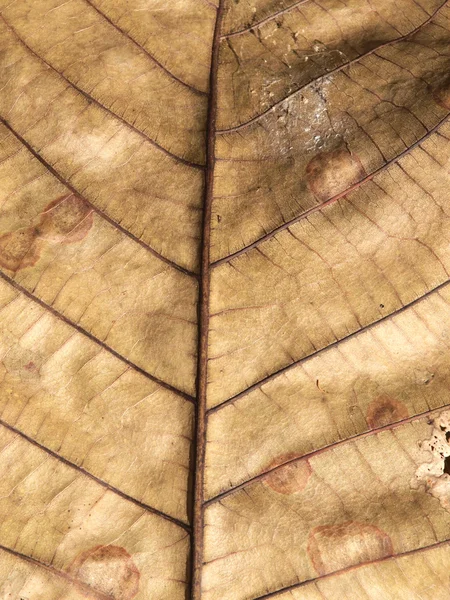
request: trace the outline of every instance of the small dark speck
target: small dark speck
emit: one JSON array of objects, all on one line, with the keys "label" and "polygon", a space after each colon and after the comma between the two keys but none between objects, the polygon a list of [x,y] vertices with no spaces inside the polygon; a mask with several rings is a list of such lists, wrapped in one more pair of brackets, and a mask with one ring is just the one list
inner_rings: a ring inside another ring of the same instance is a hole
[{"label": "small dark speck", "polygon": [[384,308],[385,307],[384,304],[380,304],[380,308]]},{"label": "small dark speck", "polygon": [[446,427],[442,425],[440,427],[441,431],[445,431],[446,429]]},{"label": "small dark speck", "polygon": [[217,220],[220,224],[221,220],[221,216],[219,215],[217,215]]},{"label": "small dark speck", "polygon": [[450,442],[450,432],[446,432],[445,436],[446,438],[446,440],[449,444]]}]

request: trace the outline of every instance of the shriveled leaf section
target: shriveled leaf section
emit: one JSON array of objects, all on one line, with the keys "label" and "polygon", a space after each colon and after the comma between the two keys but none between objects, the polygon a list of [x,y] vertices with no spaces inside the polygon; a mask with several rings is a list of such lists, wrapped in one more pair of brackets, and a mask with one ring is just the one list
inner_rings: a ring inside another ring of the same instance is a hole
[{"label": "shriveled leaf section", "polygon": [[[204,174],[207,87],[205,75],[194,77],[195,63],[191,58],[191,76],[181,77],[183,62],[174,63],[173,32],[164,31],[162,10],[138,18],[145,6],[141,1],[107,3],[20,0],[0,3],[0,415],[1,524],[0,537],[0,597],[36,600],[91,599],[100,600],[185,600],[189,583],[189,496],[195,389],[199,244]],[[181,27],[191,57],[204,64],[215,18],[215,7],[205,2],[199,25],[206,32],[201,44],[188,22]],[[182,22],[186,5],[171,6],[171,18]],[[157,47],[144,41],[155,39],[155,26],[159,31]]]},{"label": "shriveled leaf section", "polygon": [[448,552],[450,464],[448,326],[449,317],[450,143],[448,84],[450,27],[448,3],[405,2],[395,9],[391,3],[307,2],[296,3],[227,3],[219,72],[220,89],[212,227],[212,259],[208,374],[203,597],[209,600],[280,599],[429,598],[446,594],[445,557]]}]

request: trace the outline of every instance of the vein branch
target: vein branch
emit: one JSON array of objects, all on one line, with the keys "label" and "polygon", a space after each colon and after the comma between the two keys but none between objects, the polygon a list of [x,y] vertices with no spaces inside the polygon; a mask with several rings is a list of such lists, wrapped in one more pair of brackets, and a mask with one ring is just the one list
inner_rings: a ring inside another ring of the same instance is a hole
[{"label": "vein branch", "polygon": [[442,406],[419,413],[401,420],[360,433],[354,435],[331,443],[312,451],[288,460],[262,472],[247,480],[216,495],[205,502],[205,507],[220,501],[225,498],[257,482],[262,480],[270,474],[280,470],[289,465],[302,460],[306,460],[341,446],[347,443],[352,443],[364,438],[378,434],[384,431],[390,431],[404,425],[427,417],[431,418],[438,414],[444,409],[450,405],[444,403]]},{"label": "vein branch", "polygon": [[74,586],[74,585],[89,598],[93,600],[113,600],[112,596],[108,595],[97,590],[80,580],[74,578],[67,573],[41,561],[19,552],[13,549],[0,544],[0,550],[9,554],[34,566],[45,570],[53,575],[66,580],[69,585]]},{"label": "vein branch", "polygon": [[115,487],[78,465],[65,458],[56,452],[41,444],[4,420],[0,418],[0,425],[26,440],[29,443],[38,448],[59,461],[94,481],[111,492],[147,511],[173,523],[187,531],[191,531],[189,525],[149,505],[138,500]]},{"label": "vein branch", "polygon": [[170,384],[160,379],[146,371],[113,349],[104,342],[58,311],[52,306],[37,297],[10,277],[5,273],[0,270],[0,278],[31,300],[39,305],[54,316],[62,321],[81,334],[97,344],[106,351],[114,356],[142,375],[164,388],[191,402],[195,402],[194,398],[188,394],[174,387]]},{"label": "vein branch", "polygon": [[92,0],[85,0],[85,2],[113,27],[125,37],[159,67],[171,78],[190,90],[199,95],[207,96],[207,93],[200,90],[180,79],[166,67],[154,56],[145,48],[140,44],[129,34],[115,23],[92,2]]},{"label": "vein branch", "polygon": [[441,290],[450,284],[450,279],[446,280],[421,296],[406,304],[389,314],[323,347],[312,353],[302,357],[283,367],[277,371],[260,380],[234,396],[215,406],[207,411],[208,415],[213,413],[233,403],[240,398],[261,387],[267,383],[308,360],[364,332],[369,330],[383,322],[391,319],[413,306]]},{"label": "vein branch", "polygon": [[176,161],[192,168],[204,170],[204,165],[190,161],[173,153],[162,146],[139,129],[102,104],[95,98],[76,85],[31,48],[19,35],[15,29],[10,24],[0,12],[0,17],[8,28],[27,51],[58,75],[75,90],[85,98],[90,104],[93,103],[122,123],[131,130],[138,134],[142,138],[159,150]]}]

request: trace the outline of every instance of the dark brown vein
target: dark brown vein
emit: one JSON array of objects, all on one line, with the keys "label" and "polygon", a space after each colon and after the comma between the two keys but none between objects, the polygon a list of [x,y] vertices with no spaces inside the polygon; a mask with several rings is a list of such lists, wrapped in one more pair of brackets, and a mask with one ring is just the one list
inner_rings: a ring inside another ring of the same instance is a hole
[{"label": "dark brown vein", "polygon": [[176,161],[193,168],[204,170],[205,166],[201,164],[192,162],[173,153],[162,146],[143,132],[102,104],[92,96],[77,86],[32,49],[19,35],[16,31],[7,21],[4,16],[0,12],[0,17],[8,28],[14,35],[17,39],[31,54],[59,76],[70,86],[85,98],[89,103],[93,103],[112,116],[121,122],[153,146]]},{"label": "dark brown vein", "polygon": [[135,364],[89,332],[62,314],[53,307],[37,297],[6,274],[0,270],[0,278],[37,304],[74,329],[126,364],[134,370],[164,388],[178,395],[191,402],[195,402],[195,398],[151,374]]},{"label": "dark brown vein", "polygon": [[0,425],[6,428],[15,434],[20,436],[28,442],[54,458],[82,474],[100,485],[104,488],[145,510],[173,523],[187,531],[190,531],[190,527],[186,523],[136,499],[91,473],[82,467],[72,462],[45,446],[41,444],[18,429],[1,419],[0,420]]},{"label": "dark brown vein", "polygon": [[217,85],[219,61],[220,31],[224,9],[224,0],[219,0],[212,46],[210,77],[210,93],[208,107],[206,156],[207,155],[205,182],[201,255],[201,264],[198,315],[199,330],[198,337],[198,350],[197,393],[195,435],[196,442],[194,447],[195,459],[193,511],[193,529],[191,570],[191,600],[201,600],[202,592],[202,579],[204,532],[204,485],[205,455],[207,439],[206,435],[208,343],[209,327],[210,275],[210,241],[212,205],[214,189],[215,145],[217,106]]},{"label": "dark brown vein", "polygon": [[291,459],[279,464],[272,468],[266,470],[243,482],[216,495],[205,502],[205,507],[217,502],[259,481],[264,480],[269,474],[282,469],[288,465],[302,460],[306,460],[346,444],[347,443],[353,443],[361,439],[387,431],[393,430],[408,423],[421,419],[427,416],[431,417],[438,414],[450,404],[444,404],[440,407],[428,410],[395,422],[356,434],[344,439],[338,440],[322,447]]},{"label": "dark brown vein", "polygon": [[393,555],[357,564],[314,578],[293,584],[269,593],[265,595],[254,598],[252,600],[265,600],[290,591],[298,589],[312,583],[326,579],[362,568],[366,566],[379,564],[389,561],[395,561],[396,559],[412,555],[448,545],[450,541],[450,539],[446,539],[423,547],[397,553]]},{"label": "dark brown vein", "polygon": [[437,293],[446,286],[450,284],[450,280],[446,280],[416,299],[404,305],[400,308],[385,316],[341,338],[330,344],[289,364],[248,387],[231,398],[213,407],[207,411],[209,415],[233,403],[240,398],[248,394],[288,371],[298,366],[307,360],[320,354],[366,331],[370,330],[379,324],[393,318],[413,306],[424,300],[433,294]]},{"label": "dark brown vein", "polygon": [[92,600],[115,600],[112,596],[103,593],[95,589],[89,585],[83,582],[79,579],[74,578],[67,573],[43,562],[0,544],[0,550],[5,552],[29,563],[36,567],[43,569],[53,575],[65,580],[72,586],[76,586],[88,598],[92,598]]},{"label": "dark brown vein", "polygon": [[222,135],[236,132],[256,122],[267,114],[274,110],[288,100],[298,94],[311,85],[317,85],[318,82],[347,68],[382,49],[393,44],[403,42],[418,32],[429,23],[440,11],[447,4],[447,0],[437,8],[427,19],[414,29],[407,34],[398,37],[377,46],[355,58],[335,68],[330,70],[294,91],[289,93],[270,107],[246,122],[229,128],[216,131],[218,135]]},{"label": "dark brown vein", "polygon": [[221,36],[221,39],[237,36],[257,28],[262,25],[273,20],[282,15],[291,11],[295,8],[299,6],[307,3],[312,0],[300,0],[284,9],[282,9],[265,18],[258,21],[249,26],[244,28]]},{"label": "dark brown vein", "polygon": [[272,238],[282,231],[287,229],[296,223],[323,209],[357,189],[380,173],[386,170],[391,166],[399,162],[400,160],[425,141],[450,119],[450,114],[441,120],[431,129],[414,143],[392,159],[385,163],[368,175],[345,190],[334,196],[322,203],[304,212],[262,236],[250,244],[227,256],[217,260],[211,264],[211,269],[224,264],[258,246],[264,242]]},{"label": "dark brown vein", "polygon": [[165,263],[189,276],[197,278],[197,274],[186,269],[162,255],[111,218],[94,204],[81,194],[69,181],[62,177],[60,173],[55,170],[46,160],[42,158],[40,154],[34,150],[30,144],[18,133],[11,126],[4,118],[0,117],[0,121],[11,133],[33,156],[37,160],[57,179],[74,194],[83,199],[86,204],[90,206],[93,211],[115,228],[151,253],[151,254]]},{"label": "dark brown vein", "polygon": [[198,89],[179,78],[174,74],[157,59],[145,48],[140,44],[129,34],[115,23],[104,13],[90,0],[85,0],[85,2],[113,27],[125,37],[168,75],[172,79],[184,86],[193,92],[200,95],[206,96],[208,93]]}]

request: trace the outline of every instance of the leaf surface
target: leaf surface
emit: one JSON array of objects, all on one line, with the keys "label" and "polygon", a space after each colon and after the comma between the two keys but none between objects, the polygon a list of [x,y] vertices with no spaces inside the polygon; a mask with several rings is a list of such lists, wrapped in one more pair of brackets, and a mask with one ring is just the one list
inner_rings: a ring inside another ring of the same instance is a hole
[{"label": "leaf surface", "polygon": [[450,513],[450,362],[450,245],[450,6],[441,0],[215,0],[0,0],[0,599],[53,600],[261,600],[274,597],[284,600],[399,600],[447,598]]}]

